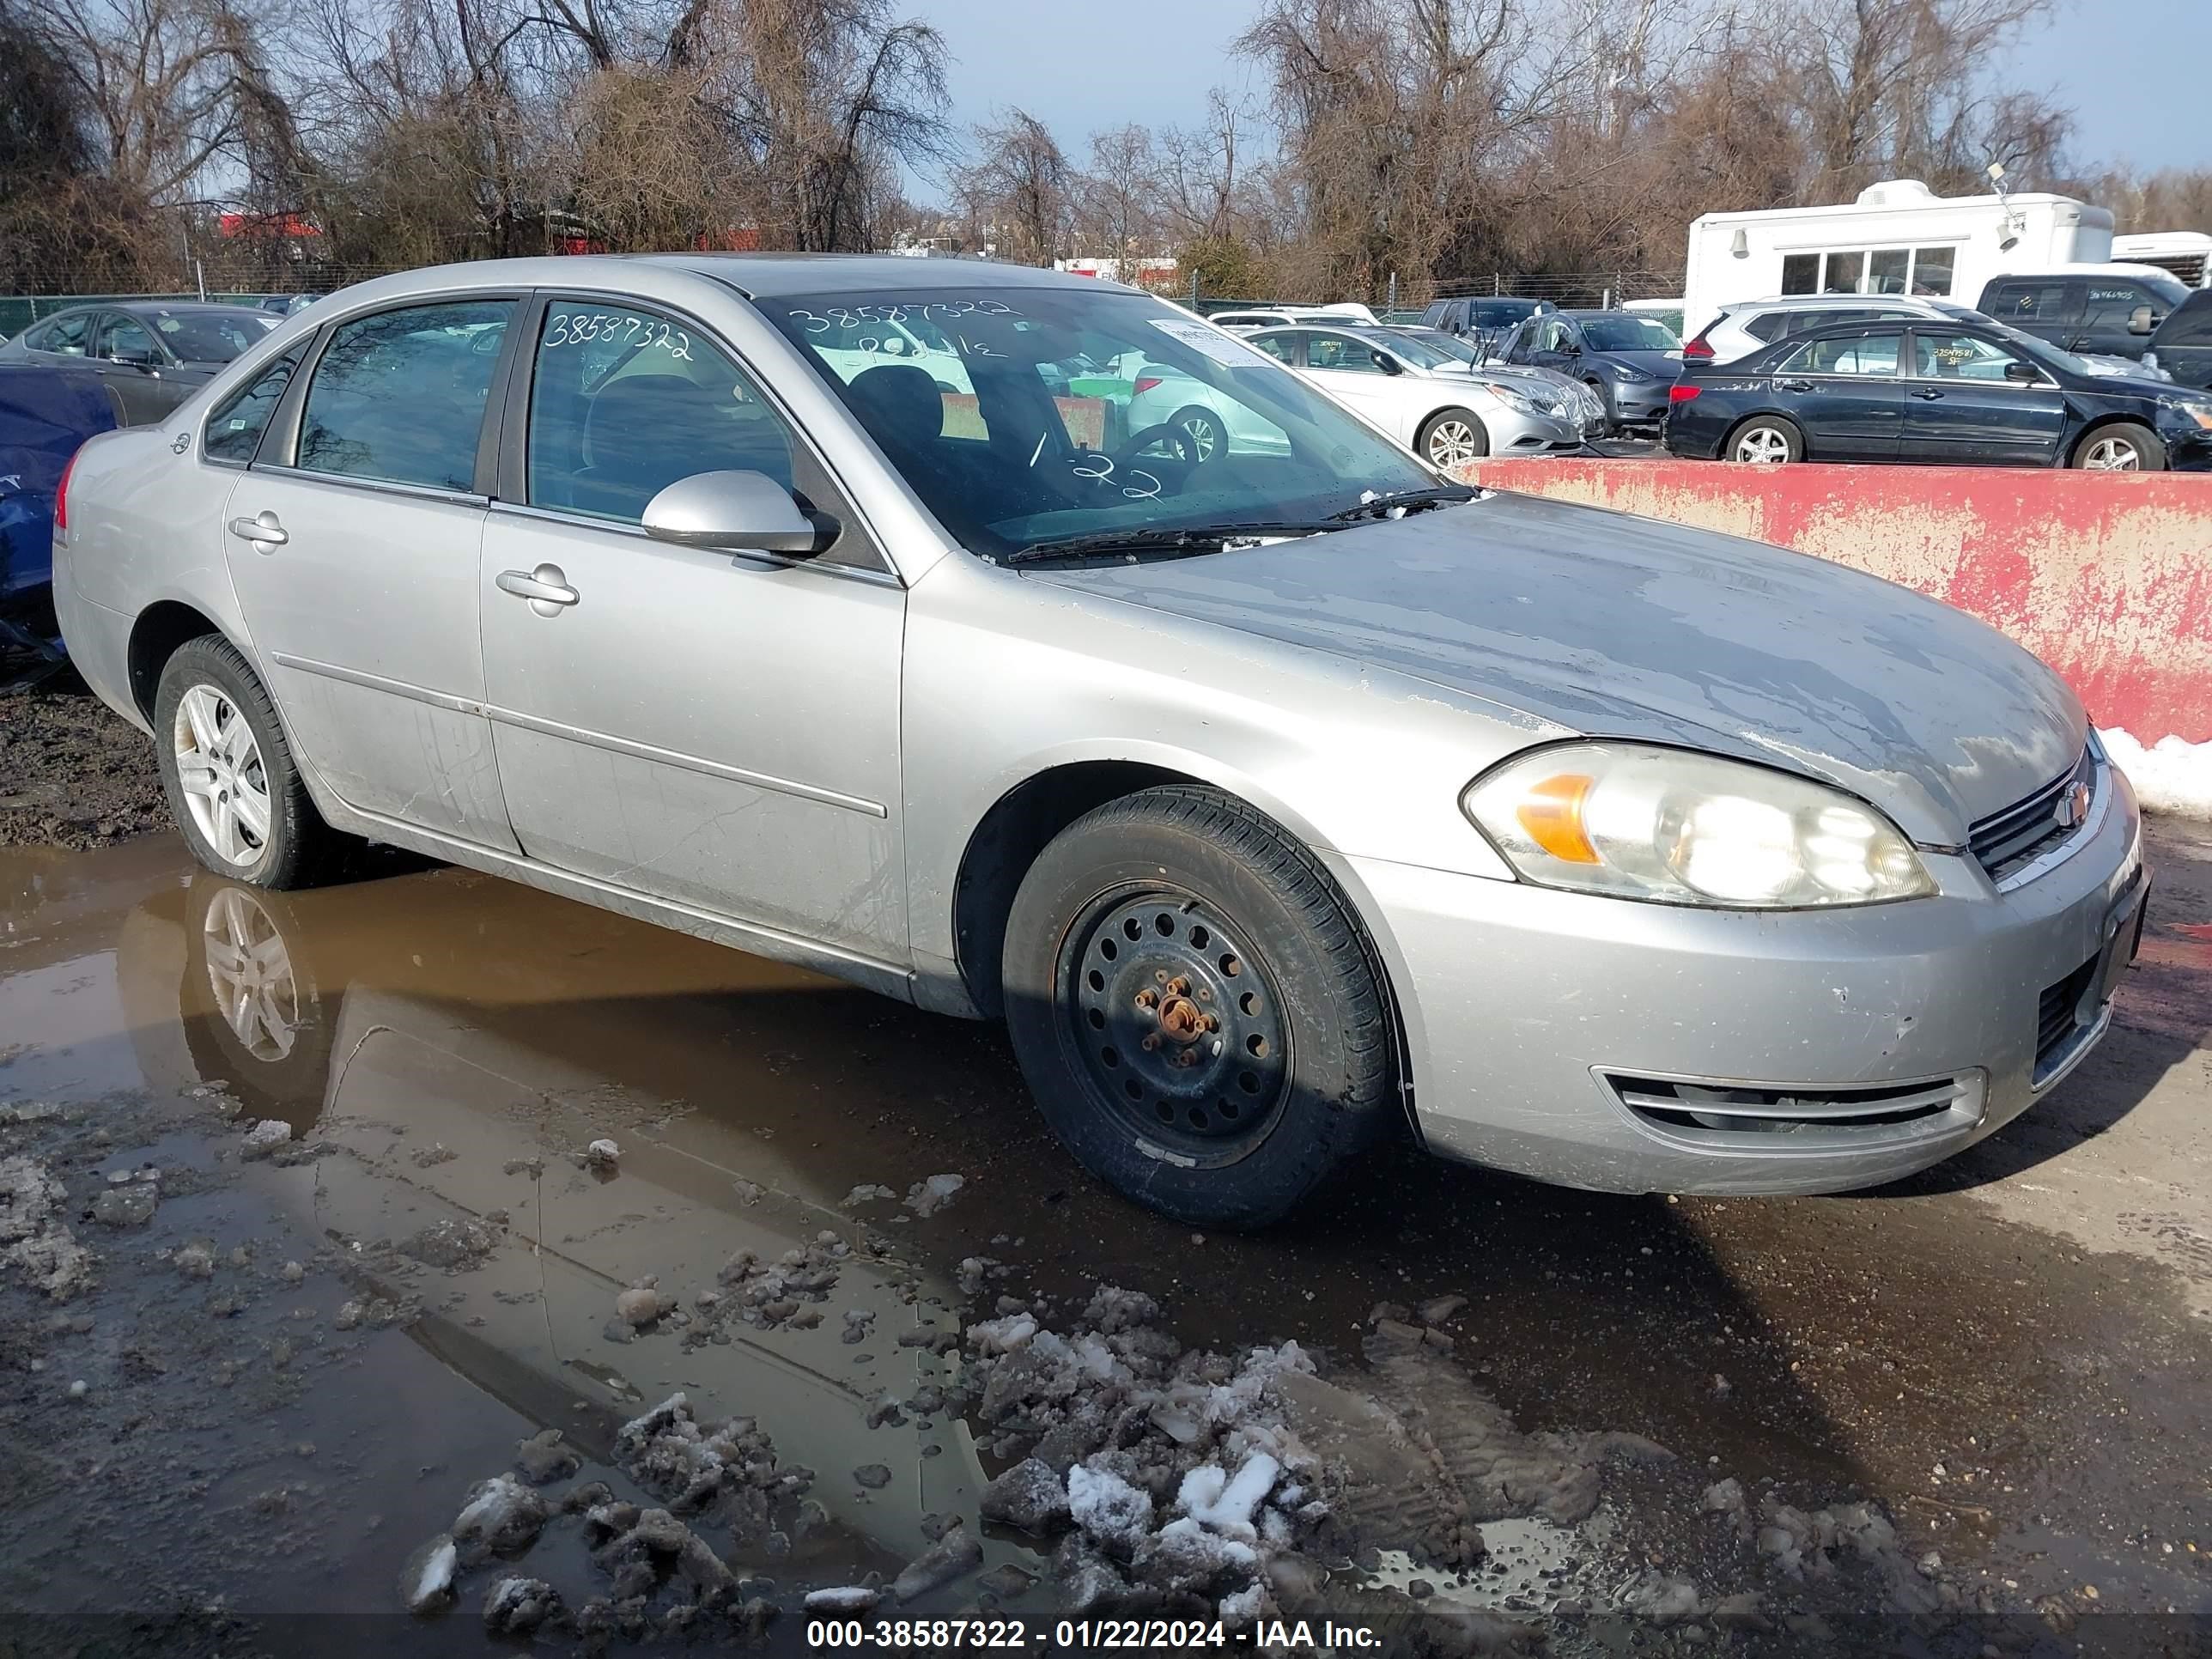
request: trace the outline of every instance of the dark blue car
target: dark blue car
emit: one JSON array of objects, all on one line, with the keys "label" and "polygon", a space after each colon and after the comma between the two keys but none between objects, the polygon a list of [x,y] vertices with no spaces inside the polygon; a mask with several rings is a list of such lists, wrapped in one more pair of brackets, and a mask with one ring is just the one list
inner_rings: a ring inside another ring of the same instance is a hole
[{"label": "dark blue car", "polygon": [[79,371],[0,364],[0,646],[31,650],[42,656],[54,655],[46,637],[50,632],[52,516],[57,487],[66,465],[86,438],[123,424],[119,398],[99,377]]},{"label": "dark blue car", "polygon": [[1895,319],[1835,325],[1792,334],[1755,355],[1723,363],[1689,360],[1674,388],[1663,432],[1666,448],[1677,456],[1771,463],[1801,460],[2067,466],[2111,471],[2212,470],[2212,396],[2167,383],[2094,374],[2075,356],[1998,323]]}]

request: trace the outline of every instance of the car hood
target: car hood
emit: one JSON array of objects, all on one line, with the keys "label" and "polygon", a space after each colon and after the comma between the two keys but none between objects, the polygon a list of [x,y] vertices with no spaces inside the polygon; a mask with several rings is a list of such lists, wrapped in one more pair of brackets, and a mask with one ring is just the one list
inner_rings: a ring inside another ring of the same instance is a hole
[{"label": "car hood", "polygon": [[1676,378],[1681,365],[1680,353],[1661,350],[1613,350],[1592,354],[1604,361],[1621,365],[1651,377],[1669,380]]},{"label": "car hood", "polygon": [[2086,719],[2075,695],[2040,661],[1969,615],[1856,570],[1753,542],[1580,506],[1500,493],[1469,504],[1329,534],[1190,559],[1039,571],[1040,579],[1419,678],[1592,735],[1677,744],[1780,765],[1840,786],[1879,806],[1923,845],[1959,846],[1970,823],[2040,788],[2076,761],[2086,738]]}]

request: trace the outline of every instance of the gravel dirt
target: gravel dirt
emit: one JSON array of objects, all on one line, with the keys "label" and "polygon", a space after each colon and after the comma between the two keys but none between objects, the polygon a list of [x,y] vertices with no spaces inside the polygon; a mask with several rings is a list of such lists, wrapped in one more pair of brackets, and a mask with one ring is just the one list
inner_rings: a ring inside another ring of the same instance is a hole
[{"label": "gravel dirt", "polygon": [[90,694],[71,672],[58,681],[32,690],[0,691],[0,847],[45,845],[82,850],[106,846],[168,826],[169,819],[149,739]]}]

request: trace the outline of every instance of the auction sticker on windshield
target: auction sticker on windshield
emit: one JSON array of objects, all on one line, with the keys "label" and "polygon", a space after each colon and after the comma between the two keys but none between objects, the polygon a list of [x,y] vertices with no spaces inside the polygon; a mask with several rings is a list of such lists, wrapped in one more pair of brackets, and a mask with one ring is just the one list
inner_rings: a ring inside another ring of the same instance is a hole
[{"label": "auction sticker on windshield", "polygon": [[1176,319],[1149,319],[1152,326],[1218,362],[1234,368],[1270,363],[1272,360],[1240,342],[1202,323]]}]

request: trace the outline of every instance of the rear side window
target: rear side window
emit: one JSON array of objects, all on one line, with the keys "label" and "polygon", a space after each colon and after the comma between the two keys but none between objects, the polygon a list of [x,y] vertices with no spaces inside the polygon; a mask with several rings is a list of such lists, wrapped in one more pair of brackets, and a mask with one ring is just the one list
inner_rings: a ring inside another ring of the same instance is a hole
[{"label": "rear side window", "polygon": [[1285,363],[1291,362],[1293,356],[1293,342],[1301,337],[1291,334],[1269,334],[1253,337],[1248,343],[1255,349]]},{"label": "rear side window", "polygon": [[2148,307],[2155,318],[2168,309],[2165,300],[2136,283],[2092,282],[2087,283],[2081,325],[2085,330],[2127,332],[2130,318],[2138,307]]},{"label": "rear side window", "polygon": [[[533,506],[636,524],[658,491],[684,477],[715,470],[763,472],[787,489],[793,487],[792,445],[785,427],[746,373],[696,330],[680,321],[620,307],[556,303],[548,310],[537,343],[530,399],[527,500]],[[892,380],[900,392],[914,389],[924,406],[945,400],[925,366],[893,357],[857,372],[854,388]]]},{"label": "rear side window", "polygon": [[76,356],[86,356],[88,338],[96,314],[88,312],[56,319],[25,337],[25,345],[33,349]]},{"label": "rear side window", "polygon": [[1788,358],[1777,372],[1839,375],[1895,376],[1898,368],[1902,334],[1885,333],[1812,342]]},{"label": "rear side window", "polygon": [[208,421],[204,439],[204,453],[210,459],[245,465],[254,458],[258,444],[301,361],[301,352],[296,349],[268,366],[253,380],[219,404]]},{"label": "rear side window", "polygon": [[407,307],[356,319],[337,328],[315,368],[304,405],[296,465],[304,471],[463,491],[472,489],[477,444],[490,385],[514,301],[476,301]]},{"label": "rear side window", "polygon": [[2019,325],[2025,323],[2053,323],[2063,321],[2069,315],[2069,285],[2063,279],[2034,281],[2018,280],[1993,283],[1984,295],[1981,310],[1998,320]]},{"label": "rear side window", "polygon": [[1746,332],[1765,343],[1771,343],[1782,337],[1788,328],[1791,313],[1781,312],[1770,312],[1757,315],[1744,325]]}]

